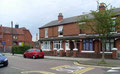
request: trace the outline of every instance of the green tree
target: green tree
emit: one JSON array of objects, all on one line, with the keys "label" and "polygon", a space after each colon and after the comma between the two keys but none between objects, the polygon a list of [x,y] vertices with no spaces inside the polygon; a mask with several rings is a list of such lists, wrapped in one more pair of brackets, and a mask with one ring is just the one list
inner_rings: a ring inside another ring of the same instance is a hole
[{"label": "green tree", "polygon": [[110,9],[108,9],[108,5],[105,5],[105,10],[101,11],[97,10],[95,11],[91,11],[91,12],[90,14],[82,15],[78,18],[78,23],[77,21],[78,25],[79,23],[80,29],[84,31],[85,30],[90,30],[91,32],[100,35],[97,37],[101,40],[102,46],[102,62],[104,62],[105,64],[104,55],[105,47],[105,43],[107,39],[108,38],[109,38],[113,35],[115,34],[115,30],[117,30],[120,24],[119,20],[120,18],[118,15],[116,19],[116,16],[115,15],[119,12],[114,12],[114,8],[112,8],[112,5]]}]

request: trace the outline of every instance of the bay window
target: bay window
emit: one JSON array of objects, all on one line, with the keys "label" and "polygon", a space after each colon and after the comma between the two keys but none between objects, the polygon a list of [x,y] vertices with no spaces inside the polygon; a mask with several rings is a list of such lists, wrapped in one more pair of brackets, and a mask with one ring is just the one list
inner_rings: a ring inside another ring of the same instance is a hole
[{"label": "bay window", "polygon": [[46,50],[50,50],[50,41],[43,41],[42,45],[42,49],[43,51]]},{"label": "bay window", "polygon": [[93,51],[93,40],[91,39],[89,40],[83,40],[83,51]]},{"label": "bay window", "polygon": [[110,40],[106,40],[105,47],[105,51],[107,52],[111,52],[112,48],[114,48],[114,39],[108,39]]},{"label": "bay window", "polygon": [[54,41],[54,48],[57,48],[57,50],[61,48],[62,48],[62,41]]}]

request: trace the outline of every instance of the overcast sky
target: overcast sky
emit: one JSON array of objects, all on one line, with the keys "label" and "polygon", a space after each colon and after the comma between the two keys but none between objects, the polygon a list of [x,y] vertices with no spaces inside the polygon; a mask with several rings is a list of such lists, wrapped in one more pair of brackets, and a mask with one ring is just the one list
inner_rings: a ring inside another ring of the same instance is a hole
[{"label": "overcast sky", "polygon": [[[39,33],[39,29],[38,28],[48,23],[49,22],[57,19],[58,13],[63,13],[64,18],[74,16],[81,15],[83,12],[88,13],[91,11],[89,10],[96,10],[97,8],[97,3],[96,1],[98,0],[0,0],[0,24],[4,25],[2,26],[6,26],[10,27],[11,26],[10,22],[13,21],[15,25],[16,24],[19,24],[19,27],[25,27],[30,30],[31,33],[33,37],[33,39],[34,41],[36,37],[36,33]],[[99,2],[103,2],[107,4],[111,4],[114,7],[119,8],[120,6],[120,0],[99,0]]]}]

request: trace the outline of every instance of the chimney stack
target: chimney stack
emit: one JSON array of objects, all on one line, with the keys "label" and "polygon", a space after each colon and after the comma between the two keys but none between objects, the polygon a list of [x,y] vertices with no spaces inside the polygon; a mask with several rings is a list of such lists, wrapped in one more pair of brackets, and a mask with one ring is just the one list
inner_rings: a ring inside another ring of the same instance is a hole
[{"label": "chimney stack", "polygon": [[15,24],[15,28],[19,28],[19,24]]},{"label": "chimney stack", "polygon": [[63,20],[63,16],[62,13],[59,13],[58,17],[58,21],[61,22]]},{"label": "chimney stack", "polygon": [[101,11],[105,10],[105,3],[100,3],[99,8],[100,13]]}]

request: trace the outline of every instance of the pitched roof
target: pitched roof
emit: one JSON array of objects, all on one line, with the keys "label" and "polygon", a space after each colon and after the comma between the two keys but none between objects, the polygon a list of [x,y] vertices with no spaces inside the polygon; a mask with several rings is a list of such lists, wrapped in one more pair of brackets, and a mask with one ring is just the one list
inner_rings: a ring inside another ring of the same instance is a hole
[{"label": "pitched roof", "polygon": [[[80,17],[86,15],[88,16],[88,19],[91,19],[95,17],[93,15],[89,13],[89,14],[80,15],[67,18],[65,18],[60,22],[57,20],[52,21],[48,23],[45,25],[44,25],[41,27],[39,28],[44,28],[53,26],[62,25],[70,23],[74,23],[77,22],[79,16]],[[114,11],[112,12],[120,12],[120,8],[116,8],[112,10]],[[118,15],[120,15],[120,13],[115,14]]]},{"label": "pitched roof", "polygon": [[[8,27],[2,27],[2,29],[3,33],[12,34],[12,28]],[[19,28],[13,28],[13,34],[24,34],[23,29]]]}]

